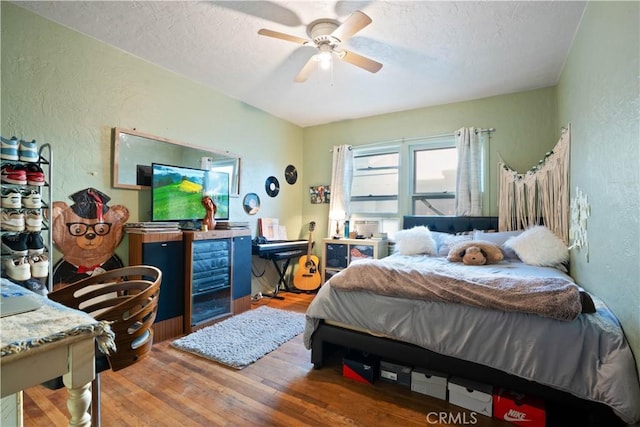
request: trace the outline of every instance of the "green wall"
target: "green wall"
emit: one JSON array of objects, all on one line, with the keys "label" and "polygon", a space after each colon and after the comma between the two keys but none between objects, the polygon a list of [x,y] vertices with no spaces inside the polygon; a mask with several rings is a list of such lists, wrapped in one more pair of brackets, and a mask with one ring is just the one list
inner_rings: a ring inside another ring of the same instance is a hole
[{"label": "green wall", "polygon": [[[277,198],[267,197],[263,181],[272,174],[284,182],[284,169],[289,163],[302,167],[302,128],[220,94],[216,91],[45,19],[7,2],[2,2],[1,77],[2,96],[0,129],[3,135],[36,140],[42,143],[51,143],[54,151],[54,176],[53,199],[67,201],[71,193],[92,186],[111,196],[111,204],[124,204],[131,212],[130,220],[146,219],[149,207],[149,191],[124,190],[111,188],[111,133],[113,127],[134,128],[142,132],[193,144],[242,154],[241,197],[231,199],[231,221],[250,221],[255,228],[256,216],[277,217],[286,225],[292,238],[297,238],[301,227],[299,210],[290,208],[301,205],[302,185],[284,186]],[[242,196],[248,192],[256,192],[262,200],[260,215],[248,216],[242,208]],[[126,242],[117,250],[127,262]]]},{"label": "green wall", "polygon": [[[557,103],[554,87],[469,101],[333,123],[304,129],[304,148],[303,152],[305,168],[303,183],[306,189],[310,186],[330,183],[332,156],[330,150],[335,145],[350,144],[355,146],[378,142],[447,134],[463,127],[495,128],[489,143],[489,189],[483,202],[484,214],[497,215],[497,165],[499,156],[514,169],[525,172],[544,157],[545,152],[552,148],[559,139],[561,125],[557,120]],[[317,221],[319,233],[327,233],[328,205],[311,205],[307,196],[303,201],[302,213],[303,222]]]},{"label": "green wall", "polygon": [[632,348],[640,372],[640,152],[640,94],[639,77],[640,32],[639,28],[640,2],[589,2],[558,86],[559,117],[563,123],[570,122],[572,126],[571,153],[571,180],[572,198],[577,187],[586,193],[591,209],[591,215],[588,222],[589,258],[584,250],[571,252],[571,273],[582,286],[600,296],[619,318]]}]

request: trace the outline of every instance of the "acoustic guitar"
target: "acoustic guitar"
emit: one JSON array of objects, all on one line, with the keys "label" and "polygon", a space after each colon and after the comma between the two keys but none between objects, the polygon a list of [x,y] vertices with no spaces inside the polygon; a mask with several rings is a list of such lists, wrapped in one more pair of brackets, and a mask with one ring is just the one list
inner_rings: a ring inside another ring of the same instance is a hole
[{"label": "acoustic guitar", "polygon": [[315,228],[315,222],[311,221],[309,227],[309,234],[307,254],[300,257],[298,268],[294,276],[294,284],[297,289],[310,291],[319,288],[321,284],[321,276],[318,267],[318,257],[311,255],[312,243],[312,233]]}]

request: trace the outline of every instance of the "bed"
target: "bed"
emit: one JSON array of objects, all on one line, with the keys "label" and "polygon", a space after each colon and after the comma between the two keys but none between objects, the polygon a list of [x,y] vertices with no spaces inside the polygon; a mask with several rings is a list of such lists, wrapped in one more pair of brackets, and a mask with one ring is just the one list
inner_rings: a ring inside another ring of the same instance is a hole
[{"label": "bed", "polygon": [[[508,275],[532,275],[567,282],[579,291],[581,308],[567,316],[562,309],[560,315],[476,306],[439,300],[400,296],[360,287],[357,279],[367,266],[354,264],[325,282],[307,310],[304,337],[305,346],[311,350],[311,360],[316,369],[321,369],[335,349],[349,349],[370,353],[385,359],[416,367],[426,368],[543,398],[548,405],[548,414],[557,411],[559,419],[566,415],[571,423],[579,416],[582,421],[597,425],[632,424],[640,421],[640,386],[633,356],[617,319],[601,300],[580,288],[559,268],[528,266],[512,254],[499,264],[475,267],[459,265],[477,270],[477,277]],[[474,230],[497,230],[497,217],[448,217],[406,216],[403,222],[404,230],[424,225],[442,240],[442,233],[454,234]],[[399,268],[441,270],[449,274],[452,265],[437,253],[433,255],[408,255],[394,254],[380,261],[367,261],[377,268],[386,263]],[[350,279],[357,290],[348,289]]]}]

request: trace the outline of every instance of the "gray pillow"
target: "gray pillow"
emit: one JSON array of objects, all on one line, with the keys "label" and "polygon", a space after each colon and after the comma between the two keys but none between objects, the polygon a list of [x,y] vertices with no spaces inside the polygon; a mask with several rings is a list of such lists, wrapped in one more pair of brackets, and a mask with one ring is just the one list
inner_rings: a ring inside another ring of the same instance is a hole
[{"label": "gray pillow", "polygon": [[505,260],[520,260],[516,253],[512,248],[505,245],[506,241],[512,237],[515,237],[521,234],[524,230],[519,230],[503,232],[487,232],[479,230],[474,230],[473,236],[473,240],[478,240],[489,241],[495,243],[500,246],[503,252]]}]

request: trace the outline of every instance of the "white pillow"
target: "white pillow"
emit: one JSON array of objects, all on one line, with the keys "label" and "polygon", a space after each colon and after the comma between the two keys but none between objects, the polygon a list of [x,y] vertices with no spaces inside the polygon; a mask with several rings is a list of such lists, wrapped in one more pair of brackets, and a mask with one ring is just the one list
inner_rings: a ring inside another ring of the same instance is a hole
[{"label": "white pillow", "polygon": [[395,252],[405,255],[414,255],[421,254],[436,255],[436,245],[429,229],[424,226],[418,226],[405,230],[401,230],[395,233]]},{"label": "white pillow", "polygon": [[525,263],[531,265],[556,267],[568,261],[569,257],[569,252],[567,247],[562,240],[555,235],[551,230],[543,226],[536,226],[526,230],[519,235],[511,238],[506,241],[504,245],[509,248],[513,249],[521,260]]}]

